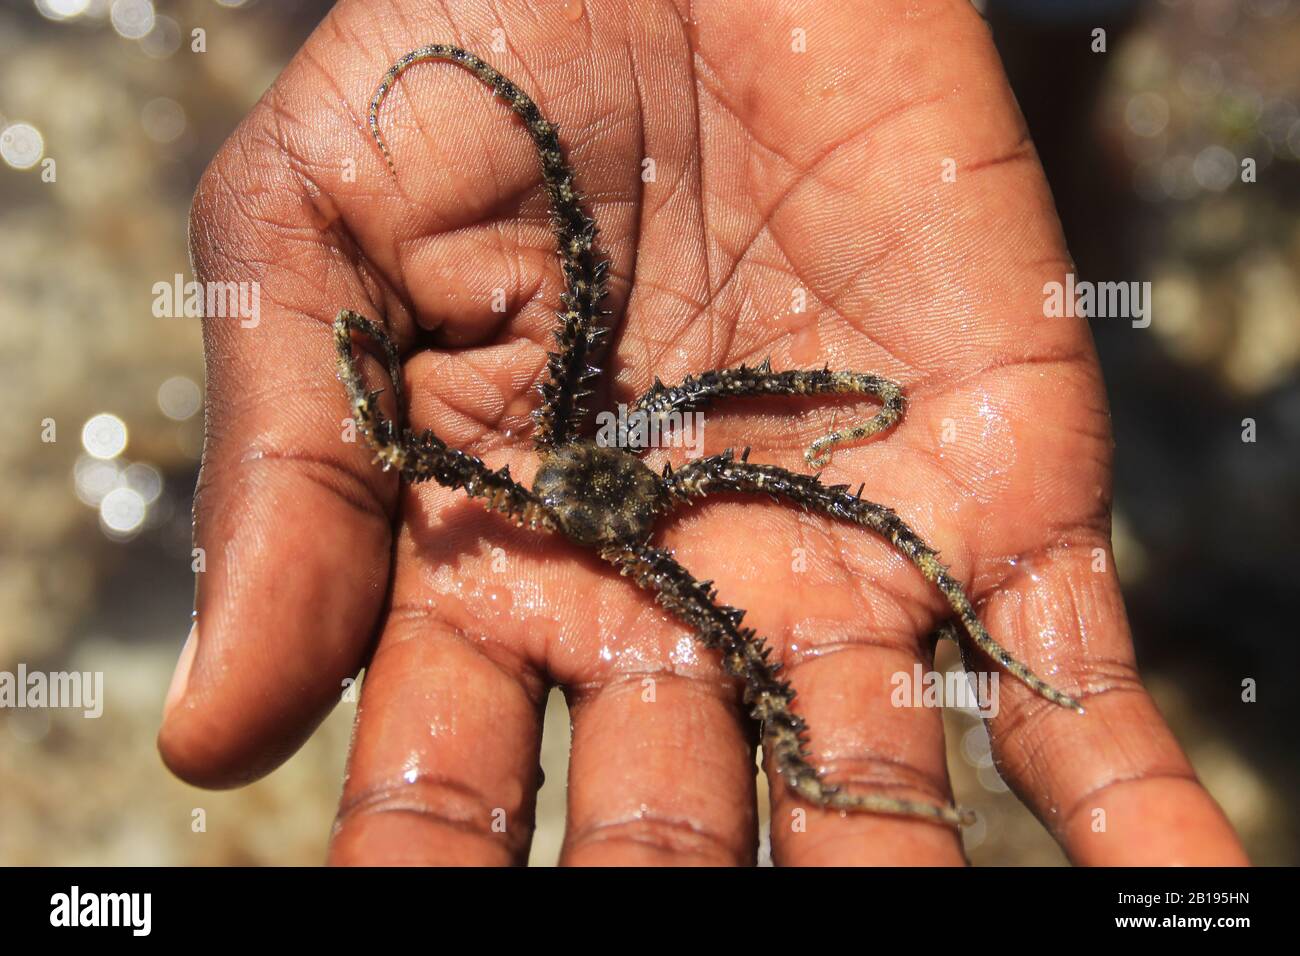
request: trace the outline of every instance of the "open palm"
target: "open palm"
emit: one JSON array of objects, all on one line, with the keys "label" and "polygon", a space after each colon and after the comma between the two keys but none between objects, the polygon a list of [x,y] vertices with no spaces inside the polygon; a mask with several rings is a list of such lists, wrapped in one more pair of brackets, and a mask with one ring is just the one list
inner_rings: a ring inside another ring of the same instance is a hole
[{"label": "open palm", "polygon": [[[654,381],[771,357],[774,368],[851,367],[903,383],[909,410],[894,431],[836,450],[824,476],[893,507],[941,553],[995,637],[1051,683],[1085,701],[1085,716],[1053,706],[1007,678],[991,733],[1001,772],[1078,863],[1241,863],[1236,837],[1193,773],[1139,682],[1109,546],[1110,431],[1100,375],[1085,322],[1043,317],[1042,286],[1071,269],[1044,179],[983,23],[964,0],[917,4],[696,4],[587,2],[583,19],[476,2],[337,6],[211,164],[195,200],[191,242],[200,280],[260,282],[261,322],[207,319],[207,442],[196,504],[196,539],[210,557],[197,594],[197,626],[179,665],[159,743],[167,763],[186,780],[215,787],[253,779],[290,755],[337,700],[343,679],[369,667],[331,856],[336,862],[504,863],[524,860],[531,835],[543,701],[553,682],[566,688],[574,720],[565,862],[752,862],[756,847],[752,737],[733,682],[681,624],[597,557],[557,536],[525,531],[435,484],[406,487],[374,467],[366,445],[343,440],[348,407],[334,371],[329,323],[342,306],[385,320],[403,351],[410,422],[530,484],[537,463],[530,428],[561,286],[532,144],[511,115],[459,69],[431,64],[407,72],[384,105],[383,126],[399,171],[391,178],[364,125],[375,82],[403,52],[431,41],[452,42],[481,54],[530,93],[559,130],[610,263],[614,331],[596,406],[631,401]],[[815,761],[834,782],[893,795],[950,802],[939,712],[890,705],[891,676],[931,659],[926,635],[950,612],[915,568],[870,532],[763,500],[719,497],[661,524],[657,540],[764,634],[798,691]],[[922,821],[820,810],[797,801],[775,781],[772,854],[784,863],[959,863],[958,834]],[[752,446],[751,460],[806,470],[802,452],[832,421],[872,414],[867,401],[747,399],[720,404],[707,418],[706,452]],[[682,463],[681,450],[658,450],[650,461]],[[967,648],[970,667],[995,666]]]}]

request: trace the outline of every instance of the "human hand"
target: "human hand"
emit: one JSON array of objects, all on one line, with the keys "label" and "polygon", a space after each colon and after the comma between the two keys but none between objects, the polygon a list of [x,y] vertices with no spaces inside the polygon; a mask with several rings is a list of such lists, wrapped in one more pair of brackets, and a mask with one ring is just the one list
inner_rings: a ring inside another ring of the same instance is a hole
[{"label": "human hand", "polygon": [[[529,427],[561,285],[531,144],[513,116],[457,68],[430,65],[405,74],[385,106],[384,130],[399,169],[391,178],[364,125],[376,81],[403,52],[436,39],[476,50],[529,91],[559,130],[610,263],[615,331],[603,401],[630,401],[654,380],[771,357],[776,368],[831,366],[879,372],[905,385],[909,412],[892,432],[835,452],[826,481],[867,484],[863,496],[893,507],[942,553],[995,637],[1056,686],[1085,700],[1085,716],[1054,707],[1007,678],[991,733],[1001,773],[1079,863],[1240,863],[1245,857],[1139,683],[1109,545],[1110,431],[1099,370],[1084,321],[1043,318],[1042,285],[1071,269],[1045,183],[984,25],[966,2],[782,8],[693,4],[690,25],[672,5],[587,3],[583,21],[463,4],[338,5],[215,159],[195,199],[192,239],[197,279],[260,282],[263,312],[256,328],[206,319],[207,442],[196,504],[196,541],[210,556],[196,596],[199,627],[183,655],[159,742],[166,761],[183,778],[212,787],[244,782],[272,769],[307,737],[361,665],[368,669],[331,859],[337,862],[507,863],[526,857],[536,790],[542,705],[552,682],[568,692],[574,727],[565,863],[749,862],[756,843],[752,746],[732,682],[680,624],[600,560],[559,538],[518,529],[440,486],[403,487],[373,466],[366,446],[339,440],[348,406],[334,370],[329,323],[341,306],[384,318],[403,351],[410,422],[528,483],[537,464]],[[926,634],[948,613],[937,592],[878,537],[774,504],[717,500],[662,526],[660,540],[766,636],[798,691],[816,761],[839,783],[937,802],[950,801],[939,712],[890,706],[890,676],[930,660]],[[866,814],[842,815],[798,804],[776,779],[772,854],[779,863],[961,863],[959,835],[925,822]],[[732,402],[709,414],[708,451],[752,445],[751,460],[803,468],[802,453],[842,402]],[[802,833],[783,825],[797,805],[808,813]],[[806,30],[807,53],[791,50],[792,30]],[[503,28],[508,52],[491,51],[494,27]],[[1092,832],[1093,809],[1106,810],[1106,832]],[[792,571],[793,548],[805,549],[807,569]]]}]

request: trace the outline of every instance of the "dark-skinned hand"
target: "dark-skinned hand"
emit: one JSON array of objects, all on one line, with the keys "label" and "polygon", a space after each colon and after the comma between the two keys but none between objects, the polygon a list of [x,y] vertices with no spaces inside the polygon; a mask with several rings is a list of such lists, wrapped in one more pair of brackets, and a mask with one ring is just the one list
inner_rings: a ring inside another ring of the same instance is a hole
[{"label": "dark-skinned hand", "polygon": [[[194,200],[191,251],[199,280],[260,282],[260,323],[206,319],[206,445],[196,501],[196,542],[209,556],[197,590],[197,626],[180,659],[158,745],[179,777],[213,788],[247,782],[279,765],[339,700],[344,680],[368,667],[330,860],[340,863],[518,863],[527,857],[536,792],[542,707],[550,685],[564,687],[574,720],[564,863],[752,863],[757,843],[752,739],[733,683],[683,626],[597,557],[556,535],[531,534],[438,485],[403,486],[373,465],[366,444],[341,440],[348,407],[336,375],[329,323],[343,306],[385,321],[403,350],[410,422],[530,483],[538,461],[529,436],[561,286],[533,145],[515,117],[470,75],[450,64],[423,64],[403,74],[380,117],[398,169],[391,177],[365,125],[377,80],[402,53],[433,41],[474,50],[529,92],[559,131],[610,262],[614,335],[601,402],[629,401],[654,381],[771,357],[775,368],[829,366],[879,372],[905,385],[909,410],[895,430],[836,452],[824,475],[893,507],[944,556],[994,636],[1055,686],[1084,699],[1086,716],[1052,706],[1003,674],[1000,712],[989,727],[999,771],[1077,864],[1239,864],[1241,847],[1140,683],[1109,541],[1112,440],[1100,371],[1085,320],[1043,317],[1043,286],[1072,269],[1045,180],[985,25],[967,2],[588,2],[576,21],[557,3],[345,1],[337,5],[211,163]],[[876,535],[768,501],[713,499],[662,525],[659,540],[767,638],[798,691],[815,761],[835,781],[900,796],[951,802],[940,711],[890,705],[891,675],[931,661],[927,636],[947,612],[938,592]],[[773,791],[772,857],[781,864],[961,864],[958,832],[920,821],[798,805],[777,778]],[[843,401],[734,400],[709,413],[706,451],[752,446],[751,460],[807,470],[801,454]],[[805,806],[806,829],[787,824]]]}]

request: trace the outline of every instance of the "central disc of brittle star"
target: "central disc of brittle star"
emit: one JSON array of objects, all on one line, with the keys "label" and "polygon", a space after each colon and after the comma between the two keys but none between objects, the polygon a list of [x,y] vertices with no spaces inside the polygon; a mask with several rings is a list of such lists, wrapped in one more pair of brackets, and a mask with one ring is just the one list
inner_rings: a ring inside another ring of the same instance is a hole
[{"label": "central disc of brittle star", "polygon": [[667,496],[662,480],[641,461],[623,449],[600,446],[587,440],[563,446],[544,456],[532,489],[557,518],[564,533],[583,545],[621,544],[647,539],[655,517],[667,508]]}]

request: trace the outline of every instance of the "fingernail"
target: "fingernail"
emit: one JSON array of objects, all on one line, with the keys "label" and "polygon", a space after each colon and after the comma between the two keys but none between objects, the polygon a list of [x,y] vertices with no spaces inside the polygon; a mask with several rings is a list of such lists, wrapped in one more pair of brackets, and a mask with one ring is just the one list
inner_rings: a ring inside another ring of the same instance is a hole
[{"label": "fingernail", "polygon": [[185,696],[192,665],[197,648],[198,638],[198,624],[196,620],[191,628],[180,655],[164,702],[164,720]]}]

